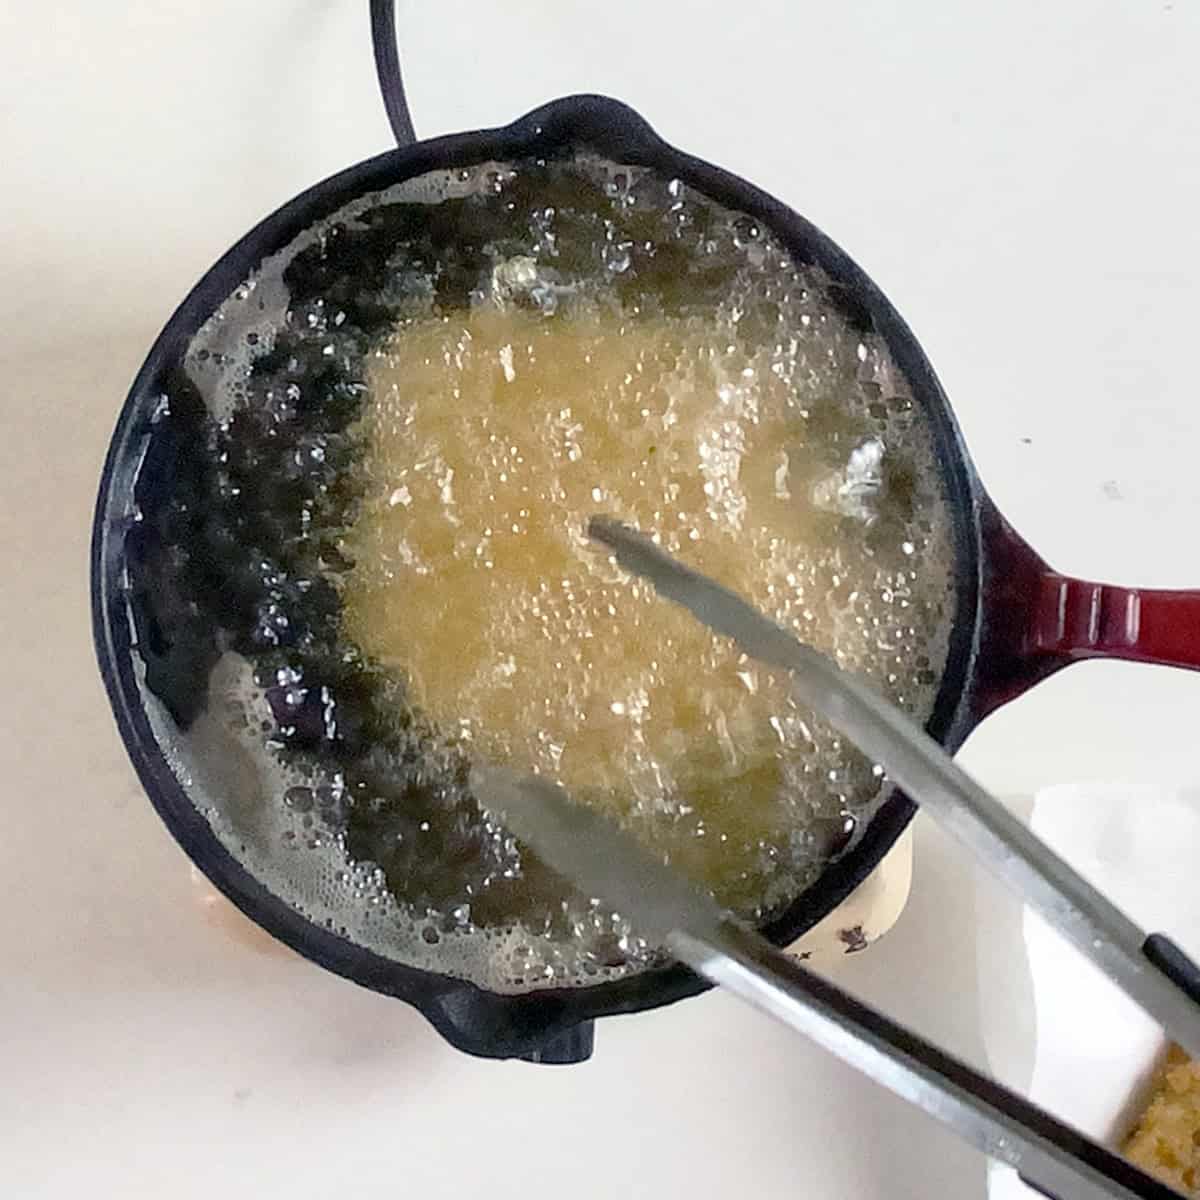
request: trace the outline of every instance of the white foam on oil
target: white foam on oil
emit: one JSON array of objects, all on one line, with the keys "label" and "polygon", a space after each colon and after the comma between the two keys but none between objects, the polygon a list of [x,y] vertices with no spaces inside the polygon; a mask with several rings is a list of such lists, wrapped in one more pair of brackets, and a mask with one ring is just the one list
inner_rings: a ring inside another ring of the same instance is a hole
[{"label": "white foam on oil", "polygon": [[[322,824],[318,796],[336,796],[341,783],[335,774],[308,775],[283,763],[268,741],[273,718],[249,662],[227,652],[211,675],[209,709],[183,737],[151,694],[144,693],[152,725],[174,771],[223,844],[268,888],[311,922],[374,952],[419,968],[461,977],[497,992],[519,992],[547,986],[582,986],[637,970],[654,955],[620,919],[594,905],[574,922],[580,946],[599,934],[613,935],[630,958],[625,966],[604,966],[518,922],[502,929],[477,929],[463,904],[444,912],[417,912],[394,898],[377,866],[350,861],[343,838]],[[937,480],[938,471],[926,433],[911,416],[912,394],[879,338],[854,333],[829,304],[820,272],[796,267],[796,329],[780,328],[776,349],[759,365],[789,386],[798,409],[824,367],[854,356],[853,376],[896,405],[871,405],[864,390],[846,390],[847,413],[870,433],[846,449],[845,465],[814,481],[800,478],[783,455],[774,478],[777,490],[870,525],[875,517],[883,460],[901,447],[922,481]],[[867,591],[844,587],[835,571],[829,590],[811,601],[828,609],[834,630],[833,653],[874,678],[919,719],[928,716],[943,665],[953,616],[951,535],[943,505],[921,505],[916,523],[901,535],[922,570],[894,572]],[[225,422],[246,400],[245,386],[255,360],[270,350],[291,302],[283,274],[296,254],[380,204],[399,201],[436,204],[445,199],[503,188],[511,168],[491,161],[463,170],[439,171],[360,198],[300,235],[261,266],[204,325],[190,346],[184,365],[217,422]],[[811,747],[791,775],[797,791],[795,834],[789,846],[773,849],[789,861],[773,877],[765,905],[786,901],[820,869],[819,850],[805,825],[803,789],[820,776],[827,795],[849,751],[832,731],[794,711],[779,715],[780,742]],[[544,314],[576,299],[571,289],[540,273],[536,254],[499,264],[492,283],[494,303],[521,291],[532,294]],[[588,157],[579,163],[611,193],[626,193],[647,179],[646,172]],[[905,620],[905,611],[932,591],[944,597],[943,613],[920,629]],[[884,785],[879,778],[869,793],[844,797],[846,809],[869,814]],[[623,246],[605,247],[604,268],[614,278],[629,269]],[[769,232],[756,233],[758,262],[783,253]],[[754,279],[743,279],[744,291],[721,317],[736,323],[739,306],[754,299]],[[667,195],[686,199],[687,188],[667,180]],[[738,400],[740,380],[728,380],[730,404]],[[387,494],[405,507],[403,487],[391,487]]]}]

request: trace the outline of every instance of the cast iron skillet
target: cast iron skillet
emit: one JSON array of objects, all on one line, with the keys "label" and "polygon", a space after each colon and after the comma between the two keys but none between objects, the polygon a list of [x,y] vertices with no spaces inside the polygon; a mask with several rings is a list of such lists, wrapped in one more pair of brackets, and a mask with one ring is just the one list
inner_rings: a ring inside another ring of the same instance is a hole
[{"label": "cast iron skillet", "polygon": [[[912,333],[873,283],[847,255],[802,217],[749,183],[665,144],[630,108],[604,97],[584,95],[557,100],[502,128],[419,141],[356,165],[314,186],[265,219],[217,262],[184,300],[154,344],[125,401],[103,469],[94,524],[91,564],[94,632],[99,663],[123,740],[153,805],[190,858],[247,916],[313,961],[362,985],[416,1005],[451,1044],[474,1055],[575,1062],[590,1055],[593,1018],[657,1007],[697,993],[707,985],[681,966],[583,988],[500,996],[463,981],[399,965],[310,923],[267,890],[227,853],[171,772],[147,721],[135,676],[135,648],[126,589],[126,534],[134,518],[134,486],[150,496],[167,494],[173,483],[145,459],[156,401],[198,327],[261,262],[310,225],[358,196],[432,170],[590,149],[611,160],[646,166],[681,179],[720,203],[753,216],[772,229],[798,260],[819,265],[834,282],[838,302],[852,323],[883,338],[908,380],[933,434],[954,525],[957,619],[929,730],[946,747],[956,750],[983,716],[1044,677],[1078,658],[1108,656],[1200,668],[1200,638],[1194,637],[1200,605],[1196,594],[1137,591],[1080,582],[1052,572],[1004,523],[979,484],[944,393]],[[876,866],[915,814],[913,802],[895,792],[884,803],[857,842],[765,932],[777,944],[788,944],[836,907]]]}]

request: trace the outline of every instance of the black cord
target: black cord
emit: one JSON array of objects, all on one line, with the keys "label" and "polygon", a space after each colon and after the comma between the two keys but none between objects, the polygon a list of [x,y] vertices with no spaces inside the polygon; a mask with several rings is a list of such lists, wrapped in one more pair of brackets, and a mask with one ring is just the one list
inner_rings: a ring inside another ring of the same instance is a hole
[{"label": "black cord", "polygon": [[394,0],[370,0],[370,12],[372,39],[378,81],[386,113],[398,146],[405,146],[415,141],[416,137],[403,85],[397,42]]}]

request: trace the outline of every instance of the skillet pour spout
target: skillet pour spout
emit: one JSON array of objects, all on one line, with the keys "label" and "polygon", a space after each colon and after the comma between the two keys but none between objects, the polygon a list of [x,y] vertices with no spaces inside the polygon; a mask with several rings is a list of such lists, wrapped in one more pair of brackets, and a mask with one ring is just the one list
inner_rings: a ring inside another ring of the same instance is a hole
[{"label": "skillet pour spout", "polygon": [[[719,204],[746,214],[771,229],[798,262],[819,266],[832,282],[836,302],[854,327],[880,337],[905,377],[932,435],[953,525],[956,621],[928,732],[953,751],[984,716],[1046,675],[1082,657],[1108,656],[1200,667],[1200,595],[1137,591],[1083,583],[1055,574],[1007,526],[981,488],[942,388],[912,333],[868,276],[834,243],[795,211],[741,178],[668,145],[632,108],[602,96],[582,95],[552,101],[507,126],[414,142],[346,169],[293,198],[240,239],[200,280],[167,323],[134,381],[117,423],[100,481],[91,548],[92,615],[97,658],[122,738],[151,802],[177,841],[208,878],[252,920],[312,961],[372,990],[397,997],[418,1008],[451,1044],[472,1055],[549,1062],[578,1062],[591,1053],[594,1018],[649,1009],[695,995],[707,985],[678,964],[581,988],[502,996],[458,979],[386,959],[309,920],[270,891],[229,853],[188,797],[148,716],[128,583],[138,506],[162,502],[176,482],[170,454],[155,449],[156,414],[192,338],[222,302],[272,254],[352,200],[434,170],[516,159],[552,158],[583,150],[681,179]],[[788,945],[841,903],[874,870],[916,811],[910,799],[893,792],[854,844],[762,932],[778,945]]]}]

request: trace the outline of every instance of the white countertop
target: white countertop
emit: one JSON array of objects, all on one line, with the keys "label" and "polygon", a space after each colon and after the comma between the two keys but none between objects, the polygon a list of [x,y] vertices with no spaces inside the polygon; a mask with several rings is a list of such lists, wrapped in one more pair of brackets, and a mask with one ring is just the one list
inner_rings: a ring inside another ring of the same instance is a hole
[{"label": "white countertop", "polygon": [[[0,952],[0,1190],[15,1197],[341,1195],[548,1197],[795,1195],[863,1200],[982,1195],[982,1161],[924,1118],[722,995],[600,1025],[594,1061],[568,1070],[476,1062],[450,1051],[414,1012],[289,956],[255,953],[201,919],[184,858],[145,802],[116,737],[92,661],[85,554],[92,498],[107,438],[129,382],[164,319],[208,264],[259,217],[311,182],[389,145],[372,69],[364,1],[150,0],[113,5],[75,2],[0,5],[0,506],[3,747],[0,751]],[[1022,0],[1006,5],[768,2],[401,1],[401,50],[420,134],[498,124],[559,93],[599,90],[632,102],[669,140],[753,179],[816,221],[872,273],[910,323],[942,376],[986,485],[1013,523],[1060,569],[1123,583],[1200,587],[1200,378],[1194,329],[1200,290],[1200,4]],[[988,722],[963,753],[968,767],[1005,795],[1088,777],[1195,784],[1200,674],[1099,663],[1066,671]],[[980,1059],[971,872],[932,829],[919,829],[913,899],[893,934],[837,971],[842,982],[977,1063]]]}]

